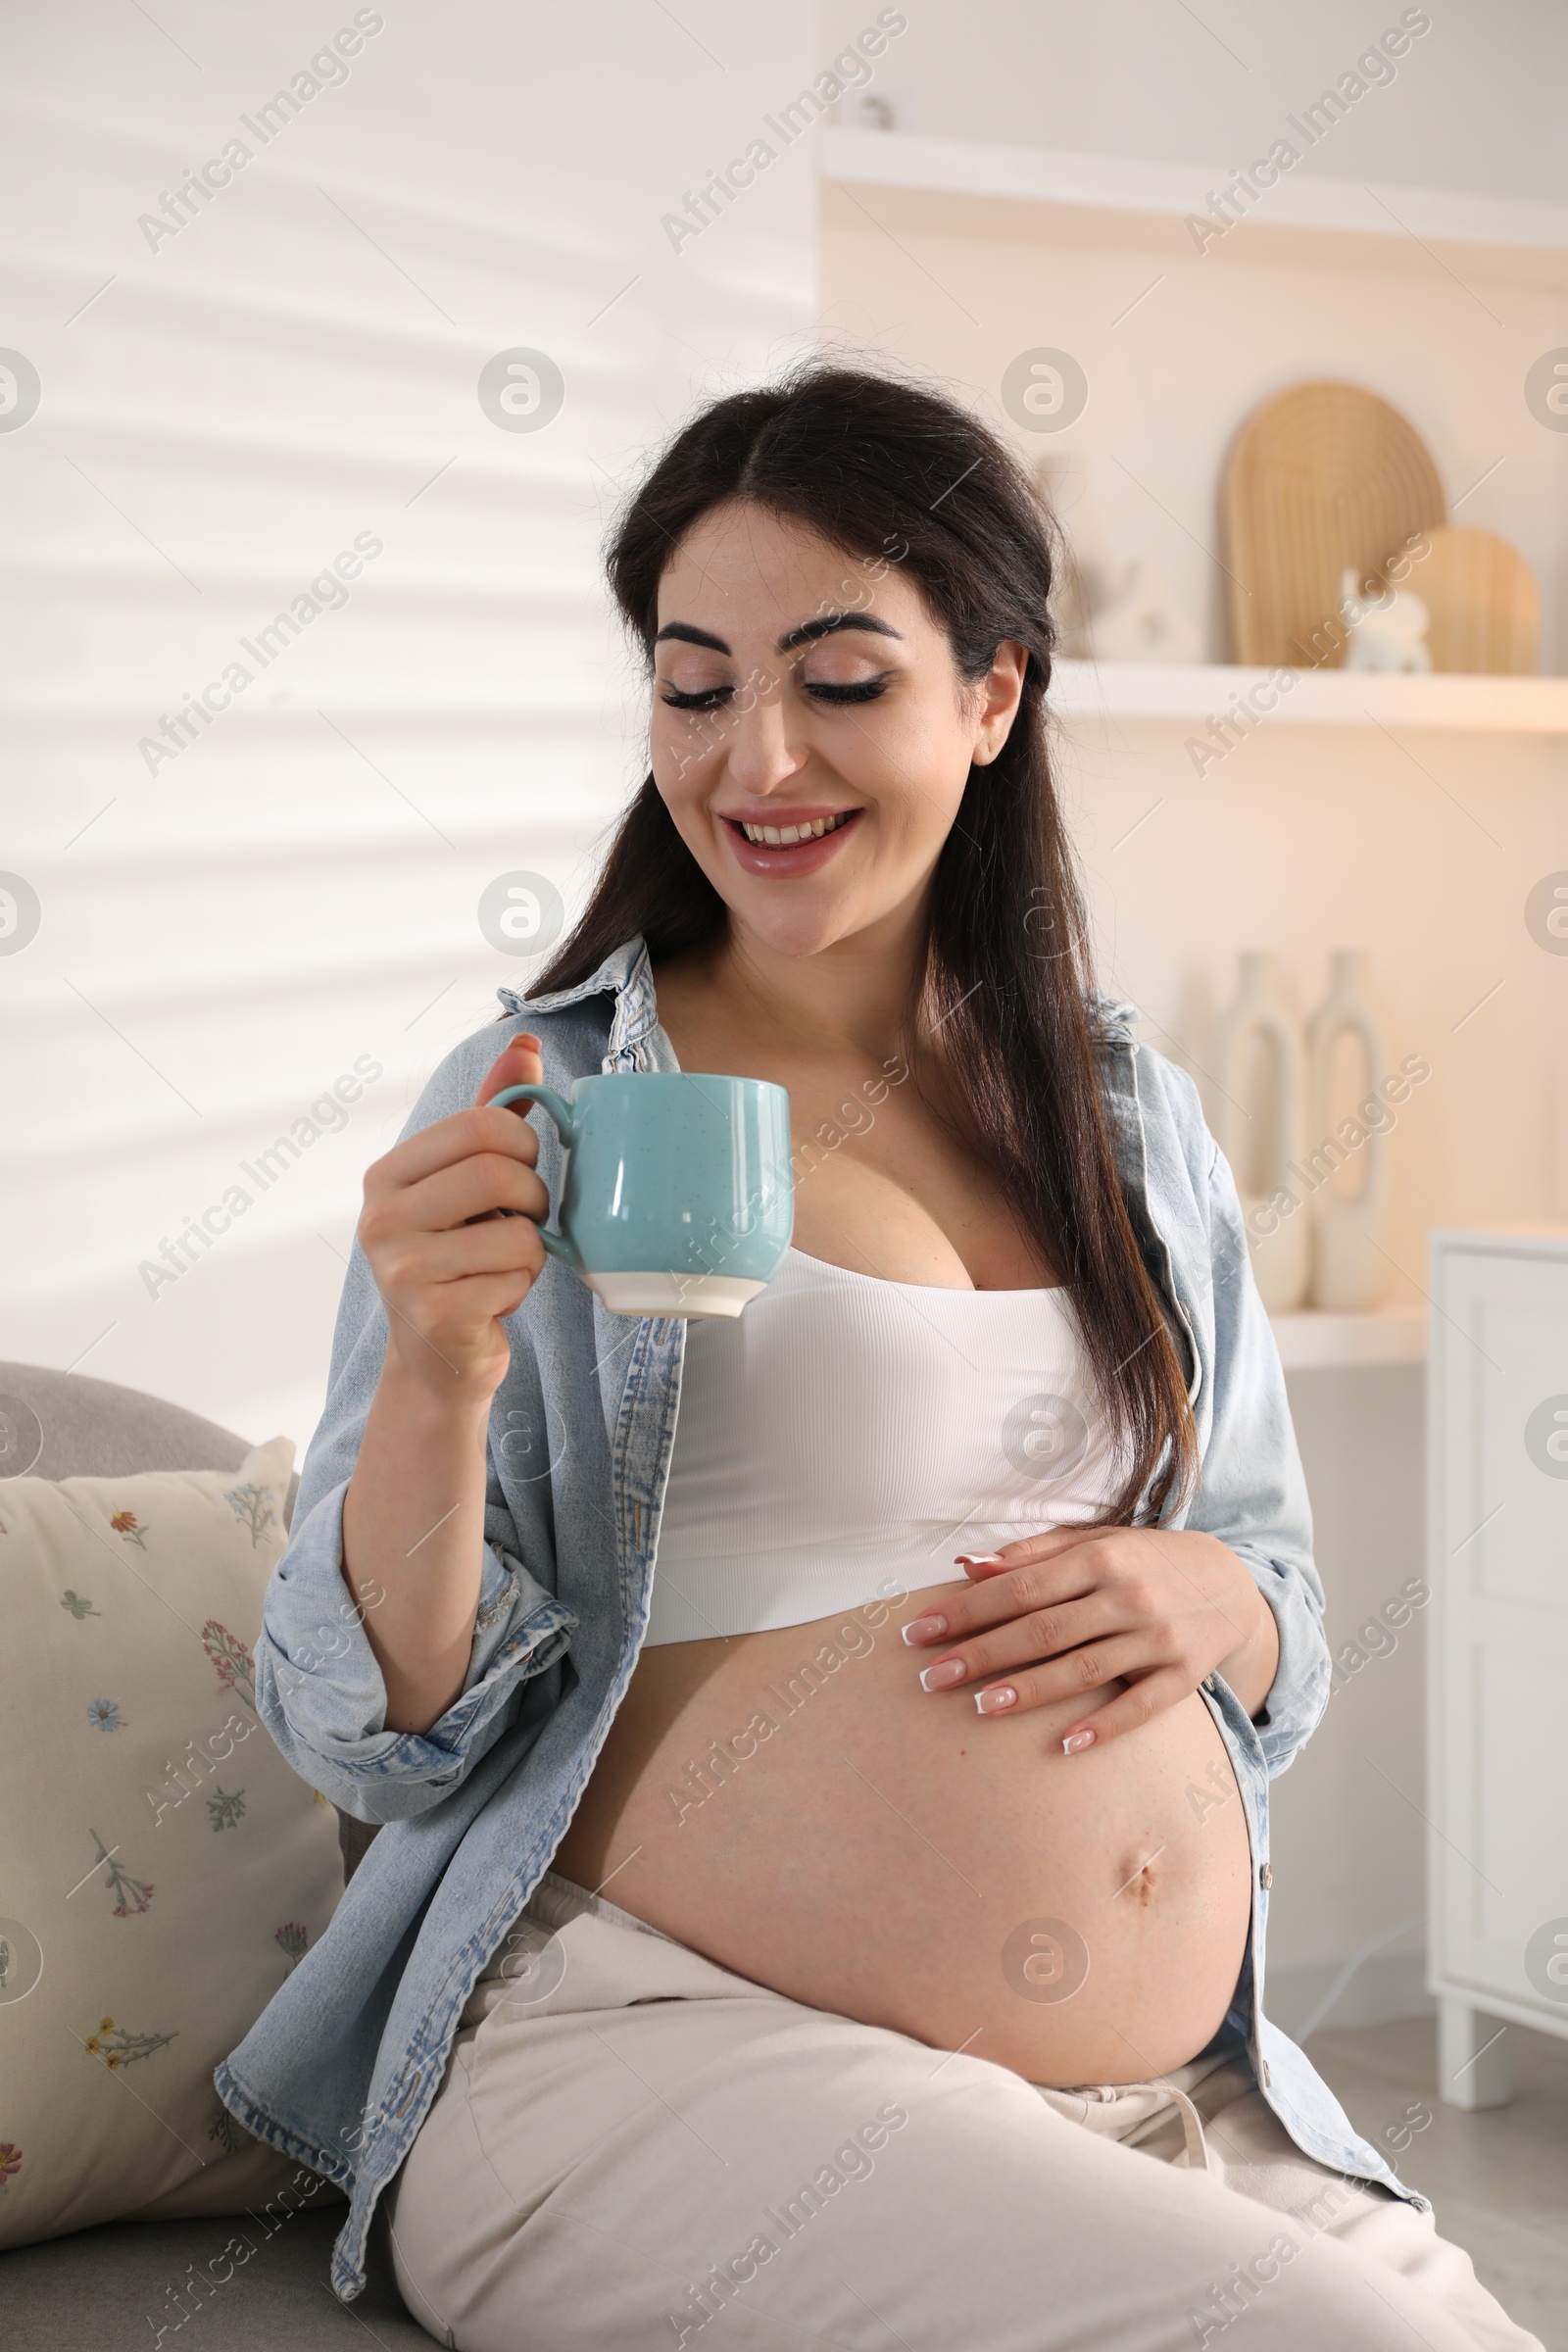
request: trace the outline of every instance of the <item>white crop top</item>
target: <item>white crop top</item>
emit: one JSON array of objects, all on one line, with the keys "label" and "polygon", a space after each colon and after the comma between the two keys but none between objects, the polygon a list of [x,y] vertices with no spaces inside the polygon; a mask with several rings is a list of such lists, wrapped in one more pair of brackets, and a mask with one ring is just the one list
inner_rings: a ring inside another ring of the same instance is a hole
[{"label": "white crop top", "polygon": [[971,1292],[872,1279],[790,1250],[778,1272],[736,1320],[693,1320],[688,1329],[676,1432],[657,1549],[648,1643],[709,1639],[804,1623],[960,1577],[956,1552],[993,1550],[1023,1536],[1098,1517],[1126,1473],[1112,1453],[1066,1289]]}]

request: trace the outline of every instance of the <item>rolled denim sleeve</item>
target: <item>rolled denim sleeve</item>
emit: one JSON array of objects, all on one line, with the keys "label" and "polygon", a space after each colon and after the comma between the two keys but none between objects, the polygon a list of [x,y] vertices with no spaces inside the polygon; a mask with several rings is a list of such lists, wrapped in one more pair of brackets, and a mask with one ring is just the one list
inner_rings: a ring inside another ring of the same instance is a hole
[{"label": "rolled denim sleeve", "polygon": [[1270,1777],[1286,1770],[1318,1723],[1328,1702],[1331,1665],[1323,1625],[1324,1590],[1312,1556],[1311,1512],[1275,1336],[1253,1279],[1240,1203],[1229,1164],[1209,1138],[1208,1198],[1212,1275],[1213,1359],[1209,1430],[1200,1478],[1186,1523],[1222,1540],[1247,1565],[1276,1617],[1280,1662],[1263,1709],[1254,1721]]},{"label": "rolled denim sleeve", "polygon": [[[270,1580],[257,1657],[256,1709],[279,1748],[298,1772],[355,1819],[381,1823],[425,1811],[456,1788],[515,1717],[523,1684],[555,1662],[566,1648],[577,1620],[536,1583],[519,1559],[491,1540],[485,1544],[475,1630],[462,1692],[424,1733],[388,1731],[384,1680],[342,1575],[342,1511],[346,1480],[318,1502]],[[487,1535],[498,1514],[488,1506]]]}]

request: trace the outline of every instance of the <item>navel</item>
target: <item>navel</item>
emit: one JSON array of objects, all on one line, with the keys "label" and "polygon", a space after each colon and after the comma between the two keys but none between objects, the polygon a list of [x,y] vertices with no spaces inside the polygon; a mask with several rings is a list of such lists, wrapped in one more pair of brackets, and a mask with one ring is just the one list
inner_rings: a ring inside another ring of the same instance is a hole
[{"label": "navel", "polygon": [[1122,1867],[1122,1873],[1112,1899],[1140,1909],[1147,1908],[1152,1898],[1156,1886],[1162,1884],[1164,1874],[1160,1866],[1160,1858],[1167,1848],[1162,1843],[1152,1849],[1145,1849],[1140,1853],[1127,1855]]}]

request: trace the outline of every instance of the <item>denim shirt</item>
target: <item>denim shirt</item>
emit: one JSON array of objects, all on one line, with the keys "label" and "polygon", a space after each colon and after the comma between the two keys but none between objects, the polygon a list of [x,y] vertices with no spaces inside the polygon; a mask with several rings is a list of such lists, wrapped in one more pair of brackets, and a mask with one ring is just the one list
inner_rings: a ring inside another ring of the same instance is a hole
[{"label": "denim shirt", "polygon": [[[681,1382],[685,1325],[679,1318],[618,1317],[553,1257],[508,1324],[512,1359],[489,1413],[484,1559],[471,1653],[462,1692],[425,1732],[388,1730],[384,1681],[342,1579],[342,1503],[383,1360],[388,1322],[368,1262],[356,1244],[337,1322],[326,1408],[306,1458],[288,1550],[270,1580],[256,1660],[256,1707],[299,1774],[355,1819],[382,1824],[327,1927],[214,2078],[221,2099],[251,2133],[341,2185],[351,2203],[333,2252],[332,2286],[345,2302],[363,2291],[368,2228],[441,2084],[460,2014],[475,1982],[554,1856],[624,1694],[644,1635]],[[1133,1037],[1134,1006],[1097,1000],[1102,1077],[1120,1179],[1141,1250],[1187,1371],[1201,1458],[1197,1491],[1169,1524],[1212,1532],[1242,1558],[1270,1604],[1280,1632],[1278,1675],[1254,1723],[1218,1676],[1200,1691],[1226,1742],[1246,1812],[1254,1874],[1250,1946],[1222,2036],[1247,2045],[1263,2095],[1301,2150],[1351,2179],[1377,2181],[1424,2206],[1350,2123],[1303,2055],[1262,2013],[1269,1871],[1267,1781],[1291,1763],[1324,1710],[1331,1681],[1307,1499],[1275,1342],[1253,1282],[1232,1175],[1204,1125],[1193,1081]],[[634,936],[581,985],[532,1000],[503,989],[504,1019],[451,1053],[419,1098],[405,1134],[467,1106],[506,1041],[525,1029],[541,1036],[546,1083],[564,1092],[582,1074],[679,1067],[658,1017],[646,943]],[[552,1125],[540,1121],[538,1171],[557,1200],[563,1152]]]}]

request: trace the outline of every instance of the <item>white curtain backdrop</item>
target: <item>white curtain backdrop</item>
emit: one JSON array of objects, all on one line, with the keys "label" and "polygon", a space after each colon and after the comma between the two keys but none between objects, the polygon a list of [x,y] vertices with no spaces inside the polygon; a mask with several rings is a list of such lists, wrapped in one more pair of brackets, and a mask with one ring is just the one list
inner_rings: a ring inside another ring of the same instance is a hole
[{"label": "white curtain backdrop", "polygon": [[88,0],[9,23],[0,172],[9,301],[0,323],[0,492],[7,551],[0,823],[0,1131],[5,1266],[0,1353],[148,1388],[255,1437],[311,1434],[364,1166],[389,1144],[429,1070],[579,906],[603,832],[638,775],[639,696],[597,575],[603,526],[646,450],[702,395],[754,379],[803,349],[813,308],[814,194],[809,137],[784,149],[678,246],[662,223],[808,81],[817,62],[808,8],[742,12],[709,0],[590,0],[565,10],[472,0],[438,7],[290,0],[256,13],[191,0]]}]

